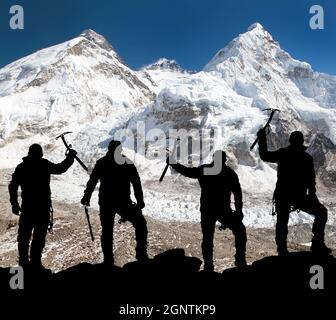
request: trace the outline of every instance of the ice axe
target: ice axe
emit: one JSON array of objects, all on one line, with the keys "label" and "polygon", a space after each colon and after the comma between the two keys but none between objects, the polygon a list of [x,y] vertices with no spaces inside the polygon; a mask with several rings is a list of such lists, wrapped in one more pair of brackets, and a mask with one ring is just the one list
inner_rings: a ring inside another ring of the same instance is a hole
[{"label": "ice axe", "polygon": [[[88,208],[89,207],[85,206],[85,213],[87,220],[89,228],[91,239],[93,242],[94,240],[94,238],[91,224],[89,215]],[[66,141],[64,136],[73,132],[65,132],[63,133],[57,137],[55,138],[57,139],[61,138],[67,150],[67,151],[73,148],[72,147],[72,146],[66,142]],[[75,155],[75,160],[81,165],[86,172],[88,172],[88,169],[86,165],[76,156]]]},{"label": "ice axe", "polygon": [[88,208],[89,207],[85,206],[85,214],[88,222],[89,230],[92,242],[94,242],[94,237],[91,224],[89,215]]},{"label": "ice axe", "polygon": [[[167,163],[163,171],[159,180],[159,182],[162,182],[169,167],[169,163]],[[172,150],[171,154],[172,156],[175,152],[177,144],[177,141],[179,141],[179,139],[176,139],[174,142],[173,150]],[[169,152],[168,148],[167,151]]]},{"label": "ice axe", "polygon": [[[66,141],[64,136],[73,132],[65,132],[63,133],[57,137],[55,138],[57,139],[61,138],[67,150],[67,151],[71,149],[72,149],[72,145],[69,145]],[[84,170],[88,172],[88,169],[86,165],[76,156],[75,155],[75,160],[81,165]]]},{"label": "ice axe", "polygon": [[[263,128],[263,130],[266,130],[269,126],[274,116],[275,112],[280,112],[280,110],[278,109],[273,108],[269,108],[267,109],[262,110],[265,111],[271,111],[270,117],[269,118],[267,122]],[[250,150],[252,151],[255,146],[259,140],[259,138],[257,137],[252,145],[251,144]]]}]

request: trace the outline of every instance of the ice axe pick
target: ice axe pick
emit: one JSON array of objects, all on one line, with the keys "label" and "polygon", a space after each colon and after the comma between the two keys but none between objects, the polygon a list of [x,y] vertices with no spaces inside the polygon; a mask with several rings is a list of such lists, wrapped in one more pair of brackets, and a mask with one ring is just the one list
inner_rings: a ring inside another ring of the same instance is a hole
[{"label": "ice axe pick", "polygon": [[[66,148],[68,150],[72,149],[72,146],[67,143],[64,136],[73,132],[65,132],[63,133],[57,137],[56,136],[56,140],[60,138],[62,139],[62,141]],[[88,172],[88,169],[86,165],[76,156],[75,155],[75,160],[81,165],[84,170]]]}]

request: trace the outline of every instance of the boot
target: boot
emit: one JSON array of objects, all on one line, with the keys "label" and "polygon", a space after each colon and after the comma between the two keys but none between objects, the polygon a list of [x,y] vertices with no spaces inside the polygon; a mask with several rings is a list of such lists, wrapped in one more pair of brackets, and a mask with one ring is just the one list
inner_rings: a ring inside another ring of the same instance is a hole
[{"label": "boot", "polygon": [[105,255],[103,263],[104,267],[110,267],[114,266],[114,258],[115,257],[111,256],[106,257]]},{"label": "boot", "polygon": [[137,250],[136,255],[136,259],[139,261],[147,261],[149,259],[148,254],[146,249],[144,250]]},{"label": "boot", "polygon": [[21,259],[20,257],[18,265],[20,266],[25,270],[26,270],[30,268],[30,263],[28,259]]},{"label": "boot", "polygon": [[51,273],[51,270],[46,268],[42,265],[41,261],[39,260],[36,261],[32,260],[30,264],[30,266],[31,270],[37,273]]},{"label": "boot", "polygon": [[243,268],[247,267],[247,264],[245,254],[243,255],[236,255],[235,258],[235,266],[239,268]]},{"label": "boot", "polygon": [[212,262],[210,263],[208,262],[204,262],[204,264],[203,271],[206,272],[214,272],[214,266]]},{"label": "boot", "polygon": [[287,257],[289,254],[288,249],[285,247],[278,247],[277,252],[278,252],[278,256],[281,257]]},{"label": "boot", "polygon": [[327,255],[331,254],[332,250],[326,246],[324,242],[321,242],[319,243],[315,241],[315,243],[313,240],[310,250],[313,252],[311,253],[322,255]]}]

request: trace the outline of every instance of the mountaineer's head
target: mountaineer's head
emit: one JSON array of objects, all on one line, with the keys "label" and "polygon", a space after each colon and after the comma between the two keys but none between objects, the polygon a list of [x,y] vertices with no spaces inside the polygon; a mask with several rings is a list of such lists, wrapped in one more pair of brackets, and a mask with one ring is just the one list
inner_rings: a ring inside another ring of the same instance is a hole
[{"label": "mountaineer's head", "polygon": [[42,145],[37,144],[33,144],[29,147],[28,154],[28,158],[33,159],[41,159],[43,156],[43,150],[41,146]]},{"label": "mountaineer's head", "polygon": [[115,161],[116,160],[120,157],[121,157],[122,149],[122,145],[120,141],[116,140],[111,140],[108,146],[108,150],[107,155],[112,156],[114,156]]},{"label": "mountaineer's head", "polygon": [[216,150],[218,151],[215,151],[213,155],[213,159],[214,163],[221,163],[225,164],[227,159],[227,157],[225,151],[220,150]]},{"label": "mountaineer's head", "polygon": [[290,135],[289,141],[291,146],[296,147],[303,147],[304,139],[304,137],[301,131],[293,131]]}]

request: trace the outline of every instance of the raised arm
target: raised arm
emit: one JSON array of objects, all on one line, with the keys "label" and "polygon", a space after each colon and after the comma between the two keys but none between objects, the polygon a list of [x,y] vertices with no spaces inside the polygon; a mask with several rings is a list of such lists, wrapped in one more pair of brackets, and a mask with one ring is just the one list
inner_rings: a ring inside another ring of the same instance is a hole
[{"label": "raised arm", "polygon": [[191,178],[198,179],[203,173],[203,168],[201,167],[187,167],[180,164],[170,164],[173,169],[184,176]]},{"label": "raised arm", "polygon": [[266,134],[265,130],[261,129],[263,130],[259,130],[258,135],[257,133],[259,140],[258,142],[259,146],[259,154],[261,159],[266,162],[271,162],[275,163],[279,161],[279,153],[278,151],[274,151],[272,152],[267,150],[267,143]]},{"label": "raised arm", "polygon": [[76,155],[77,154],[75,150],[71,149],[68,153],[65,159],[60,163],[58,163],[56,164],[49,161],[48,166],[50,174],[58,174],[56,175],[62,174],[68,170],[74,162],[74,159]]}]

